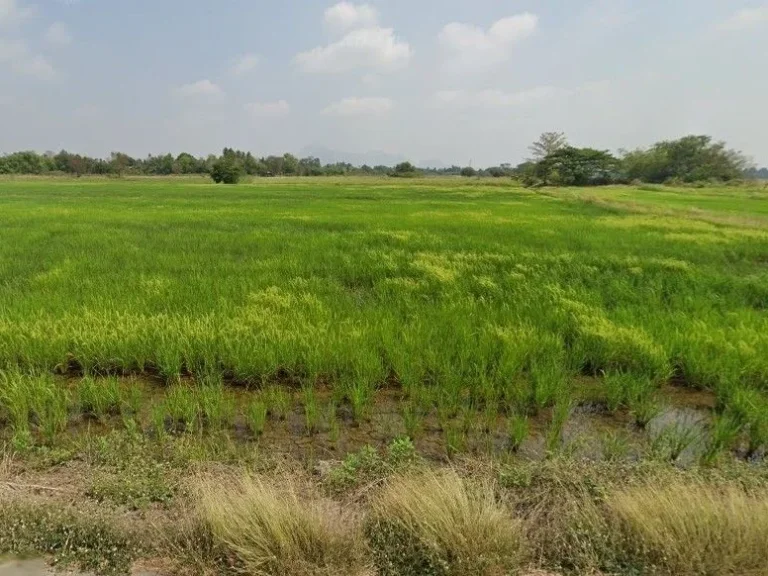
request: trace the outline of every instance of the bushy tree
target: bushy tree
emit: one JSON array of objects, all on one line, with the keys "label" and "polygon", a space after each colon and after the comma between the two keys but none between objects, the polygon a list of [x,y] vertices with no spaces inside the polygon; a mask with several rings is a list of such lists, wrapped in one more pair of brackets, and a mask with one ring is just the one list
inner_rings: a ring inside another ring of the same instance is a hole
[{"label": "bushy tree", "polygon": [[677,140],[660,142],[646,150],[640,149],[624,153],[622,161],[623,170],[628,180],[638,180],[655,183],[662,183],[672,180],[687,182],[714,180],[726,181],[741,178],[748,165],[746,158],[738,152],[728,149],[723,142],[713,142],[711,137],[702,135],[692,135]]},{"label": "bushy tree", "polygon": [[603,185],[611,182],[617,177],[619,168],[619,161],[608,152],[589,148],[577,148],[569,146],[557,150],[536,164],[535,173],[545,184],[561,186],[574,186]]},{"label": "bushy tree", "polygon": [[468,166],[461,169],[460,174],[463,177],[473,177],[477,175],[477,171],[472,167]]},{"label": "bushy tree", "polygon": [[392,176],[397,177],[414,177],[418,176],[418,171],[416,167],[411,163],[406,161],[398,164],[395,166],[393,171]]},{"label": "bushy tree", "polygon": [[210,175],[215,183],[236,184],[240,181],[243,173],[243,167],[234,155],[230,155],[224,154],[221,158],[217,159],[213,164]]}]

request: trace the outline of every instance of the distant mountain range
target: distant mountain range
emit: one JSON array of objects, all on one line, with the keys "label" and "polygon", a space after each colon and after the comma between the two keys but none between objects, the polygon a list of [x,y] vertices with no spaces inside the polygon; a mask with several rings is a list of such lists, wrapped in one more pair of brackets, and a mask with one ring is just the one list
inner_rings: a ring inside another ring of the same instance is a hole
[{"label": "distant mountain range", "polygon": [[412,161],[420,167],[425,168],[443,168],[447,166],[441,161],[433,159],[425,161],[421,161],[417,162],[404,156],[380,151],[354,152],[339,151],[318,145],[311,145],[303,148],[300,153],[300,157],[318,157],[323,164],[348,163],[357,166],[367,165],[372,167],[378,165],[393,166],[402,162],[408,161]]}]

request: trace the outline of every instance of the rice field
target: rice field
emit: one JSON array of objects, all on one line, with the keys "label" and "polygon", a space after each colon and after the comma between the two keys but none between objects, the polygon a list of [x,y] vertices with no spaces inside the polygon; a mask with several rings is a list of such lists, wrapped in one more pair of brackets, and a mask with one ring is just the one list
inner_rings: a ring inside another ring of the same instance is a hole
[{"label": "rice field", "polygon": [[768,525],[768,192],[758,187],[523,189],[508,181],[456,179],[266,179],[228,188],[193,179],[20,179],[0,179],[0,555],[44,556],[58,565],[100,574],[277,574],[291,576],[465,576],[601,574],[768,575],[763,559]]},{"label": "rice field", "polygon": [[[587,405],[641,432],[657,419],[678,389],[711,395],[705,457],[733,450],[753,458],[768,446],[768,193],[758,188],[709,188],[625,187],[594,189],[523,189],[508,181],[452,179],[267,179],[227,188],[195,180],[80,180],[32,179],[0,180],[0,419],[4,435],[19,445],[51,442],[81,421],[122,422],[155,437],[192,431],[228,430],[249,438],[268,436],[279,423],[282,435],[322,436],[329,444],[359,436],[350,449],[376,438],[438,436],[447,455],[477,448],[477,439],[485,435],[487,447],[515,452],[532,436],[541,437],[548,452],[560,448],[573,415]],[[665,431],[665,449],[680,454],[693,442],[683,431]]]}]

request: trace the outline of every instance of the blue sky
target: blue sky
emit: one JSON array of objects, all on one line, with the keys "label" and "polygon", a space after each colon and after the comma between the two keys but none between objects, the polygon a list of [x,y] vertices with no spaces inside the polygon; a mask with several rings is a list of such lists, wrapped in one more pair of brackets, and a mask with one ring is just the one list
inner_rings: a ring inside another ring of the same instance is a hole
[{"label": "blue sky", "polygon": [[749,154],[761,165],[768,165],[768,74],[768,2],[761,0],[377,0],[360,3],[307,0],[0,0],[0,151],[65,149],[103,156],[116,149],[137,155],[186,151],[202,155],[230,146],[265,154],[321,147],[357,153],[382,151],[416,161],[484,165],[521,161],[535,136],[546,130],[565,130],[572,143],[608,149],[631,148],[690,133],[708,133]]}]

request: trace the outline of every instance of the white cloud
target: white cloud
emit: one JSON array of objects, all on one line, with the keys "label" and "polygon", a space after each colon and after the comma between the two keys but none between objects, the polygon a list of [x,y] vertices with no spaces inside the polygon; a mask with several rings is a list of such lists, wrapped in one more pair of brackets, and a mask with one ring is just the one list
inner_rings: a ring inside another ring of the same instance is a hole
[{"label": "white cloud", "polygon": [[207,79],[183,85],[178,88],[179,93],[184,96],[218,96],[223,95],[222,89],[216,84]]},{"label": "white cloud", "polygon": [[355,116],[378,116],[383,115],[391,111],[394,106],[394,102],[390,98],[376,97],[368,97],[362,98],[350,97],[331,104],[323,110],[322,114],[332,116],[350,117]]},{"label": "white cloud", "polygon": [[231,69],[232,72],[237,75],[242,75],[252,71],[258,66],[261,61],[261,57],[256,54],[248,53],[239,57],[234,64]]},{"label": "white cloud", "polygon": [[294,60],[308,73],[340,73],[360,69],[372,69],[384,72],[397,70],[407,65],[413,55],[409,44],[395,37],[393,29],[375,27],[373,28],[364,28],[351,31],[340,40],[325,46],[317,47],[310,51],[298,54]]},{"label": "white cloud", "polygon": [[451,61],[463,67],[482,67],[497,64],[509,58],[513,45],[531,36],[536,30],[538,26],[538,16],[527,12],[498,20],[487,30],[473,25],[462,23],[450,23],[443,28],[439,36],[439,41],[446,51]]},{"label": "white cloud", "polygon": [[55,77],[55,71],[52,65],[41,55],[31,53],[27,45],[20,41],[8,42],[0,39],[0,64],[6,64],[16,73],[20,75],[33,77],[42,80],[47,80]]},{"label": "white cloud", "polygon": [[571,90],[549,86],[541,86],[518,92],[505,92],[500,90],[490,89],[475,91],[458,90],[454,91],[440,91],[435,94],[435,98],[438,104],[445,107],[458,108],[506,108],[525,105],[554,99],[572,94]]},{"label": "white cloud", "polygon": [[355,4],[345,1],[337,4],[329,8],[325,11],[325,21],[326,25],[330,30],[337,31],[346,31],[352,29],[372,27],[376,26],[378,22],[378,14],[375,8],[367,4]]},{"label": "white cloud", "polygon": [[61,22],[55,22],[49,27],[45,35],[45,38],[48,43],[59,46],[65,46],[71,44],[72,40],[72,36],[67,26]]},{"label": "white cloud", "polygon": [[246,104],[244,108],[249,115],[254,118],[269,118],[284,117],[290,113],[290,106],[287,101],[283,100],[272,102],[254,102]]},{"label": "white cloud", "polygon": [[338,34],[338,39],[328,44],[297,54],[294,61],[307,73],[341,73],[356,70],[366,70],[376,72],[384,72],[393,71],[407,66],[412,56],[412,50],[408,43],[396,37],[394,29],[378,26],[378,12],[369,4],[354,4],[347,2],[341,2],[325,11],[325,25]]},{"label": "white cloud", "polygon": [[736,12],[719,26],[722,30],[731,32],[736,31],[740,31],[756,27],[762,24],[768,23],[768,5],[760,7],[742,9]]}]

